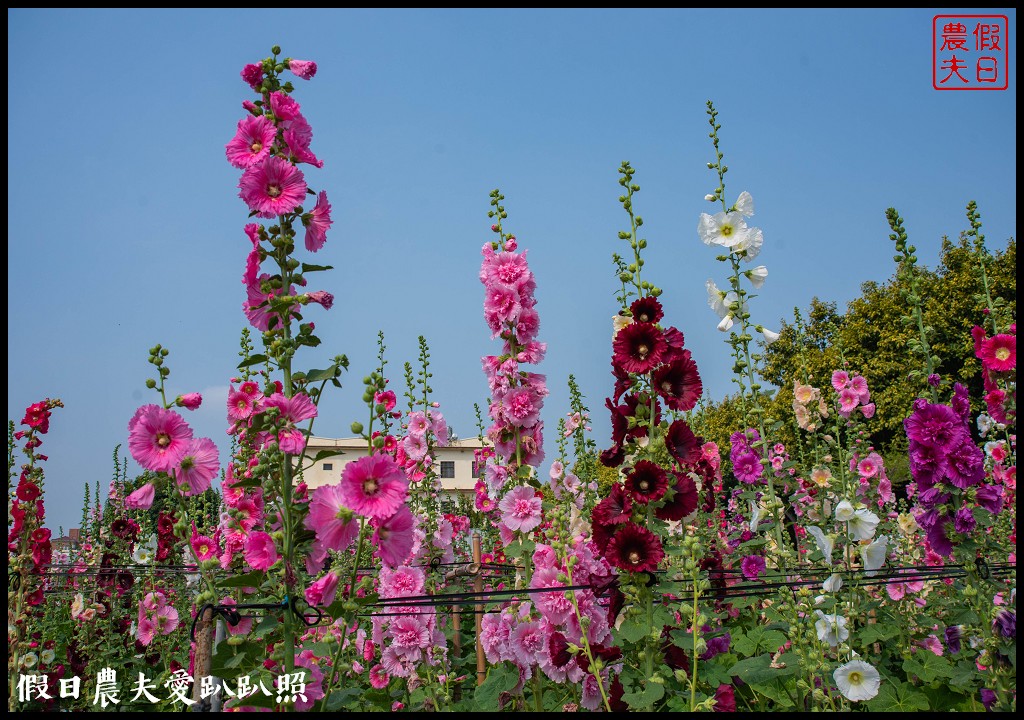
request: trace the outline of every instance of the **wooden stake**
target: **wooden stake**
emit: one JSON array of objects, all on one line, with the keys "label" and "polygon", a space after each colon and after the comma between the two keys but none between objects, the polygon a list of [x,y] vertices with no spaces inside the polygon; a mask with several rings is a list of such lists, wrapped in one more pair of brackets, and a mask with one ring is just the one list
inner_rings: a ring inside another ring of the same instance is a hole
[{"label": "wooden stake", "polygon": [[212,608],[205,608],[202,615],[197,619],[196,634],[196,644],[194,668],[194,680],[192,698],[198,703],[201,699],[201,678],[210,675],[212,664],[212,654],[214,635],[214,614]]},{"label": "wooden stake", "polygon": [[[481,625],[483,609],[483,604],[475,604],[475,613],[476,648],[477,670],[477,684],[482,685],[486,677],[486,670],[485,657],[481,640]],[[473,534],[472,543],[473,562],[479,568],[482,562],[481,539],[479,534]],[[483,578],[481,573],[477,572],[473,585],[476,593],[481,593],[483,589]]]}]

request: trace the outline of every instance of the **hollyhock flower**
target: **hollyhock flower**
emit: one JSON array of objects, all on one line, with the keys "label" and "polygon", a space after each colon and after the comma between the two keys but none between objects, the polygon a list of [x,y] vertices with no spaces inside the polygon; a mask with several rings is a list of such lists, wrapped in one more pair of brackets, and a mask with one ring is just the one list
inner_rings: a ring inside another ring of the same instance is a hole
[{"label": "hollyhock flower", "polygon": [[822,610],[815,610],[819,619],[815,622],[815,626],[819,641],[827,644],[831,647],[836,647],[840,642],[844,642],[849,636],[849,631],[846,618],[837,614],[827,615]]},{"label": "hollyhock flower", "polygon": [[613,340],[621,330],[633,322],[632,318],[621,313],[615,315],[612,317],[613,323]]},{"label": "hollyhock flower", "polygon": [[750,230],[747,226],[742,213],[736,212],[719,212],[712,216],[706,213],[701,214],[698,225],[698,234],[706,246],[717,245],[726,248],[732,248],[744,241]]},{"label": "hollyhock flower", "polygon": [[867,403],[862,405],[860,409],[862,414],[865,419],[871,419],[874,415],[876,411],[876,405],[873,403]]},{"label": "hollyhock flower", "polygon": [[323,247],[326,241],[326,233],[333,223],[331,216],[331,207],[325,191],[321,191],[318,196],[316,204],[312,210],[302,216],[302,222],[306,229],[305,238],[305,248],[312,252],[316,252]]},{"label": "hollyhock flower", "polygon": [[309,301],[321,305],[326,310],[330,310],[334,302],[334,297],[332,294],[321,290],[305,294]]},{"label": "hollyhock flower", "polygon": [[146,542],[138,543],[132,555],[133,562],[140,565],[146,565],[151,563],[155,557],[157,549],[158,541],[155,534],[150,536]]},{"label": "hollyhock flower", "polygon": [[352,514],[345,504],[341,484],[337,485],[326,485],[316,488],[309,506],[309,514],[304,521],[307,528],[312,530],[327,549],[341,551],[348,547],[358,534],[359,524],[352,519]]},{"label": "hollyhock flower", "polygon": [[904,420],[904,427],[909,440],[948,452],[960,442],[965,432],[958,415],[948,406],[940,404],[932,404],[919,399],[915,404],[915,409],[912,415]]},{"label": "hollyhock flower", "polygon": [[274,114],[282,123],[294,120],[302,117],[300,104],[289,95],[282,92],[276,91],[270,94],[270,105]]},{"label": "hollyhock flower", "polygon": [[766,563],[763,557],[756,555],[746,555],[741,560],[741,568],[743,576],[747,579],[752,581],[757,580],[760,575],[766,571]]},{"label": "hollyhock flower", "polygon": [[319,606],[326,607],[333,603],[336,593],[339,580],[338,576],[332,572],[328,572],[323,576],[306,588],[305,595],[306,602],[312,606]]},{"label": "hollyhock flower", "polygon": [[754,450],[750,450],[739,455],[733,461],[733,472],[738,480],[746,484],[755,484],[759,482],[763,474],[763,467],[760,459]]},{"label": "hollyhock flower", "polygon": [[157,633],[157,627],[155,622],[148,617],[140,617],[137,624],[136,633],[136,640],[143,646],[147,646],[151,644]]},{"label": "hollyhock flower", "polygon": [[258,90],[262,82],[263,76],[263,69],[262,64],[247,64],[240,73],[243,80],[254,90]]},{"label": "hollyhock flower", "polygon": [[386,391],[379,391],[375,393],[374,400],[375,404],[380,404],[384,406],[384,412],[391,412],[397,404],[397,399],[395,393],[392,391],[388,390]]},{"label": "hollyhock flower", "polygon": [[532,294],[536,284],[533,275],[528,266],[526,258],[526,253],[518,254],[511,252],[502,252],[494,255],[490,261],[481,270],[484,275],[482,280],[486,285],[496,284],[514,290],[519,296]]},{"label": "hollyhock flower", "polygon": [[959,509],[954,516],[954,530],[958,533],[965,535],[969,535],[975,529],[976,521],[972,512],[969,507],[964,506]]},{"label": "hollyhock flower", "polygon": [[218,447],[208,438],[192,439],[173,474],[184,496],[198,495],[209,488],[212,480],[217,474],[219,470]]},{"label": "hollyhock flower", "polygon": [[991,485],[986,485],[977,489],[976,495],[976,499],[979,505],[994,515],[1001,511],[1003,504],[1003,488]]},{"label": "hollyhock flower", "polygon": [[613,363],[629,373],[646,373],[660,364],[667,348],[662,332],[652,323],[635,322],[619,331],[613,342]]},{"label": "hollyhock flower", "polygon": [[668,486],[667,476],[664,470],[657,464],[648,460],[641,460],[635,464],[632,470],[626,475],[624,486],[634,501],[643,504],[659,500],[664,496]]},{"label": "hollyhock flower", "polygon": [[317,62],[294,59],[288,60],[288,68],[292,73],[305,80],[311,80],[315,75],[317,71]]},{"label": "hollyhock flower", "polygon": [[766,280],[768,273],[766,266],[761,265],[744,272],[743,274],[749,279],[755,289],[760,289]]},{"label": "hollyhock flower", "polygon": [[835,519],[839,522],[847,522],[853,519],[855,512],[851,503],[847,500],[843,500],[836,506],[835,513]]},{"label": "hollyhock flower", "polygon": [[188,394],[180,395],[176,400],[176,405],[183,407],[191,411],[193,411],[199,408],[202,402],[202,397],[200,393],[186,393]]},{"label": "hollyhock flower", "polygon": [[384,567],[380,570],[379,583],[380,596],[384,598],[409,597],[422,594],[425,587],[425,576],[423,570],[416,567],[400,566],[393,569]]},{"label": "hollyhock flower", "polygon": [[148,510],[153,504],[155,497],[155,488],[151,483],[147,483],[131,493],[124,499],[124,506],[129,509]]},{"label": "hollyhock flower", "polygon": [[1008,372],[1015,369],[1016,351],[1016,342],[1015,335],[1000,334],[983,341],[978,356],[982,361],[985,369],[991,372]]},{"label": "hollyhock flower", "polygon": [[992,625],[993,633],[997,633],[1007,639],[1015,639],[1016,629],[1016,616],[1015,611],[1007,609],[1001,609],[996,614],[993,620]]},{"label": "hollyhock flower", "polygon": [[531,427],[538,421],[542,403],[536,393],[530,388],[526,386],[521,386],[511,390],[501,397],[500,406],[503,416],[509,424],[515,427]]},{"label": "hollyhock flower", "polygon": [[247,168],[239,182],[240,196],[247,205],[261,217],[270,218],[292,212],[304,201],[307,188],[303,173],[288,161],[275,156],[271,156]]},{"label": "hollyhock flower", "polygon": [[695,435],[686,420],[678,419],[671,424],[665,437],[665,444],[671,455],[682,465],[693,465],[700,457],[700,448],[702,440]]},{"label": "hollyhock flower", "polygon": [[979,691],[979,698],[986,711],[991,711],[996,704],[998,697],[994,690],[987,688],[981,688]]},{"label": "hollyhock flower", "polygon": [[262,115],[254,117],[250,115],[239,121],[235,137],[226,146],[226,157],[231,165],[240,169],[245,169],[268,158],[276,138],[277,128],[270,119]]},{"label": "hollyhock flower", "polygon": [[733,686],[729,684],[720,684],[715,693],[715,699],[714,712],[737,712],[737,707],[735,697],[735,692]]},{"label": "hollyhock flower", "polygon": [[954,485],[963,489],[982,483],[985,479],[984,454],[982,450],[974,444],[966,432],[962,436],[962,441],[948,452],[946,456],[945,470],[947,479]]},{"label": "hollyhock flower", "polygon": [[850,381],[850,377],[848,373],[840,370],[837,370],[832,373],[831,380],[832,387],[834,388],[837,393],[848,387]]},{"label": "hollyhock flower", "polygon": [[374,554],[381,559],[384,564],[394,567],[399,565],[408,557],[413,545],[413,529],[415,522],[414,518],[408,507],[402,506],[389,518],[383,521],[378,521],[373,536]]},{"label": "hollyhock flower", "polygon": [[169,635],[179,626],[179,616],[177,610],[173,607],[169,605],[164,605],[156,610],[154,617],[155,628],[161,635]]},{"label": "hollyhock flower", "polygon": [[760,326],[758,326],[758,329],[761,333],[764,339],[766,345],[770,345],[779,340],[781,336],[779,333]]},{"label": "hollyhock flower", "polygon": [[653,296],[647,296],[635,299],[630,307],[630,311],[635,322],[642,323],[658,323],[664,316],[663,310],[660,302]]},{"label": "hollyhock flower", "polygon": [[592,515],[593,523],[597,525],[614,525],[628,522],[631,516],[632,506],[632,501],[629,495],[621,484],[613,484],[608,496],[601,500],[594,508]]},{"label": "hollyhock flower", "polygon": [[394,460],[387,455],[371,455],[345,465],[342,475],[340,500],[353,511],[370,518],[380,519],[387,518],[394,514],[405,499],[407,493],[408,479]]},{"label": "hollyhock flower", "polygon": [[518,486],[507,492],[498,504],[498,508],[502,513],[502,523],[512,530],[517,530],[524,533],[532,530],[540,524],[542,517],[542,502],[530,486]]},{"label": "hollyhock flower", "polygon": [[245,540],[244,551],[245,559],[249,566],[256,570],[268,570],[279,558],[273,539],[269,534],[257,531],[250,534]]},{"label": "hollyhock flower", "polygon": [[831,535],[826,535],[818,526],[809,526],[805,528],[815,541],[820,552],[821,552],[826,563],[832,565],[832,556],[834,544],[834,539]]},{"label": "hollyhock flower", "polygon": [[484,313],[486,322],[492,331],[492,337],[498,336],[506,324],[516,322],[523,309],[519,295],[514,289],[501,285],[493,285],[485,287]]},{"label": "hollyhock flower", "polygon": [[874,535],[874,533],[880,521],[877,515],[865,509],[857,509],[847,523],[848,531],[851,537],[856,540],[870,540]]},{"label": "hollyhock flower", "polygon": [[664,555],[664,551],[660,539],[648,530],[634,523],[629,522],[616,529],[607,546],[606,557],[610,564],[622,570],[633,572],[654,572]]},{"label": "hollyhock flower", "polygon": [[887,551],[888,537],[883,535],[873,542],[869,544],[860,547],[860,553],[863,565],[865,575],[871,577],[875,575],[885,562]]},{"label": "hollyhock flower", "polygon": [[390,683],[390,676],[386,670],[380,663],[370,669],[369,676],[371,686],[376,689],[383,689]]},{"label": "hollyhock flower", "polygon": [[168,472],[179,463],[189,446],[192,436],[192,430],[180,415],[173,411],[164,409],[156,405],[146,405],[138,410],[129,429],[129,449],[133,458],[145,469],[155,472]]},{"label": "hollyhock flower", "polygon": [[34,429],[41,434],[47,434],[49,426],[49,420],[51,413],[46,402],[37,402],[27,407],[21,424]]},{"label": "hollyhock flower", "polygon": [[190,545],[197,560],[202,561],[218,556],[219,548],[215,540],[204,535],[200,535],[195,532],[195,528],[193,528],[193,533],[190,539]]},{"label": "hollyhock flower", "polygon": [[695,481],[688,473],[678,473],[674,473],[675,478],[674,493],[671,498],[663,501],[663,505],[655,510],[655,516],[664,521],[683,521],[696,512],[698,503],[698,493]]},{"label": "hollyhock flower", "polygon": [[651,377],[652,386],[659,395],[664,398],[667,406],[672,409],[683,412],[687,412],[695,407],[701,396],[703,388],[701,379],[696,365],[689,355],[684,355],[655,369]]},{"label": "hollyhock flower", "polygon": [[859,395],[851,387],[847,387],[839,391],[839,401],[840,405],[839,412],[842,416],[847,417],[856,408],[859,403]]},{"label": "hollyhock flower", "polygon": [[857,471],[862,478],[871,478],[875,477],[883,466],[883,459],[875,452],[871,452],[868,456],[860,460],[857,465]]},{"label": "hollyhock flower", "polygon": [[951,654],[956,654],[960,652],[961,648],[961,639],[963,626],[959,625],[947,627],[944,632],[945,643]]},{"label": "hollyhock flower", "polygon": [[837,668],[832,675],[842,695],[852,702],[857,702],[871,699],[877,695],[881,684],[880,674],[873,666],[861,660],[854,660]]}]

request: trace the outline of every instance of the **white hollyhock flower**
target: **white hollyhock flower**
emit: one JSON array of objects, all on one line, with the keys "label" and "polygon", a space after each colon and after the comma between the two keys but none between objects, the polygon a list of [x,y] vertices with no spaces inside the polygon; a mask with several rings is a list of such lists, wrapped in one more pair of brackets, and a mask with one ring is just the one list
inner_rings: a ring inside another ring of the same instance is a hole
[{"label": "white hollyhock flower", "polygon": [[845,641],[849,636],[849,631],[847,627],[847,619],[837,614],[827,615],[822,610],[815,610],[819,619],[815,623],[815,627],[820,641],[827,644],[831,647],[835,647],[841,642]]},{"label": "white hollyhock flower", "polygon": [[823,584],[823,588],[826,592],[833,593],[837,592],[843,587],[843,581],[841,575],[833,573]]},{"label": "white hollyhock flower", "polygon": [[736,245],[732,247],[732,251],[743,255],[743,260],[750,263],[760,252],[763,242],[763,232],[758,228],[748,228],[744,235]]},{"label": "white hollyhock flower", "polygon": [[706,194],[704,197],[705,200],[709,202],[714,202],[717,200],[717,196],[714,194]]},{"label": "white hollyhock flower", "polygon": [[750,217],[754,215],[754,202],[752,197],[748,191],[742,191],[734,206],[735,210],[745,217]]},{"label": "white hollyhock flower", "polygon": [[848,531],[851,537],[856,540],[871,540],[879,523],[879,517],[867,509],[860,509],[855,511],[854,515],[848,522]]},{"label": "white hollyhock flower", "polygon": [[137,564],[144,565],[152,563],[155,557],[157,550],[157,537],[153,533],[146,542],[137,544],[136,548],[132,556],[133,561]]},{"label": "white hollyhock flower", "polygon": [[816,526],[810,526],[806,528],[808,533],[813,537],[821,553],[823,554],[825,562],[831,565],[834,542],[832,536],[826,536],[822,529]]},{"label": "white hollyhock flower", "polygon": [[717,327],[722,332],[728,331],[734,323],[735,312],[746,309],[746,303],[740,303],[738,295],[732,291],[721,291],[713,281],[709,279],[705,284],[708,294],[708,305],[718,316],[721,320]]},{"label": "white hollyhock flower", "polygon": [[750,512],[751,516],[750,523],[750,530],[752,533],[756,532],[762,513],[760,506],[755,501],[751,500],[749,501],[750,507]]},{"label": "white hollyhock flower", "polygon": [[618,333],[618,332],[627,326],[632,323],[632,318],[628,316],[620,314],[613,315],[613,340]]},{"label": "white hollyhock flower", "polygon": [[743,273],[750,281],[755,289],[760,289],[763,285],[768,275],[768,271],[765,265],[760,265]]},{"label": "white hollyhock flower", "polygon": [[748,228],[740,212],[720,212],[713,216],[702,212],[698,225],[698,233],[705,245],[717,245],[730,249],[747,240]]},{"label": "white hollyhock flower", "polygon": [[851,503],[847,500],[842,500],[837,506],[835,510],[835,520],[841,522],[846,522],[852,519],[854,515],[854,509]]},{"label": "white hollyhock flower", "polygon": [[865,575],[870,577],[875,575],[885,562],[887,554],[887,546],[888,540],[887,536],[883,535],[873,542],[860,548],[861,559],[862,559]]},{"label": "white hollyhock flower", "polygon": [[837,668],[833,674],[835,682],[843,696],[852,702],[858,702],[871,699],[876,696],[880,688],[881,680],[879,672],[867,662],[860,660],[854,660]]},{"label": "white hollyhock flower", "polygon": [[768,328],[761,327],[760,330],[764,338],[766,344],[769,345],[774,343],[780,338],[780,334],[776,332],[766,329]]}]

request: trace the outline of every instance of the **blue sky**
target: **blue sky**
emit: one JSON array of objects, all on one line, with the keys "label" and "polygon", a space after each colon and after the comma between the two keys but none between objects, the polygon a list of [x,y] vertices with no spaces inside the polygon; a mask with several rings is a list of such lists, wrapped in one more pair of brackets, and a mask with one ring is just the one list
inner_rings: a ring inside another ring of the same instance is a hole
[{"label": "blue sky", "polygon": [[665,290],[666,321],[682,329],[713,399],[730,392],[728,348],[706,303],[705,280],[725,281],[724,269],[697,237],[696,224],[713,184],[704,102],[712,98],[719,110],[730,200],[744,189],[754,196],[770,276],[752,307],[755,320],[773,328],[816,296],[846,305],[865,280],[885,281],[894,271],[884,209],[897,206],[924,263],[934,267],[942,235],[958,236],[968,200],[977,199],[992,247],[1016,234],[1016,11],[963,11],[1009,15],[1010,84],[1007,91],[943,92],[932,89],[932,10],[724,10],[8,10],[8,418],[18,421],[27,405],[48,396],[63,399],[46,439],[48,519],[53,528],[78,525],[82,483],[110,480],[112,448],[127,439],[126,424],[137,406],[156,397],[145,389],[147,349],[158,342],[170,349],[171,392],[203,391],[204,406],[188,417],[198,435],[211,436],[226,453],[224,398],[238,356],[247,209],[237,195],[238,172],[223,157],[250,91],[238,76],[243,64],[260,61],[276,42],[286,55],[319,63],[314,81],[295,80],[297,98],[314,130],[313,149],[326,166],[306,172],[309,185],[330,195],[335,223],[316,261],[336,268],[310,278],[337,297],[331,312],[312,312],[323,346],[298,357],[298,367],[323,367],[328,357],[345,352],[352,362],[344,389],[324,397],[316,433],[342,437],[364,415],[361,378],[375,366],[377,331],[385,332],[392,388],[402,391],[402,362],[415,361],[419,334],[431,345],[434,396],[460,436],[475,435],[472,404],[486,402],[487,388],[478,358],[499,351],[483,322],[479,247],[489,239],[488,192],[501,187],[509,221],[535,272],[550,395],[544,412],[549,437],[567,407],[566,377],[574,372],[593,412],[597,443],[607,443],[611,316],[617,311],[611,253],[629,250],[616,234],[626,226],[615,171],[629,159],[642,189],[634,204],[645,221],[647,277]]}]

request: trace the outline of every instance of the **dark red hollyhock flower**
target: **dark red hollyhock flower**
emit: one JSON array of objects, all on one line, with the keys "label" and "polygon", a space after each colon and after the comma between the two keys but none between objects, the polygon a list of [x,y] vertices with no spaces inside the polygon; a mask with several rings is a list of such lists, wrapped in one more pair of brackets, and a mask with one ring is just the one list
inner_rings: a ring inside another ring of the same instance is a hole
[{"label": "dark red hollyhock flower", "polygon": [[631,305],[630,310],[635,322],[644,323],[658,323],[664,316],[663,310],[659,301],[654,296],[647,296],[636,299]]},{"label": "dark red hollyhock flower", "polygon": [[173,530],[175,519],[172,515],[161,512],[158,516],[157,531],[158,535],[165,536],[173,536]]},{"label": "dark red hollyhock flower", "polygon": [[655,510],[655,514],[659,519],[667,521],[679,521],[691,514],[697,509],[698,501],[698,493],[695,482],[687,473],[678,473],[672,473],[675,477],[674,495],[664,503],[662,507]]},{"label": "dark red hollyhock flower", "polygon": [[44,434],[48,432],[48,423],[51,413],[45,402],[40,402],[30,405],[26,410],[26,414],[20,423],[36,429],[39,433]]},{"label": "dark red hollyhock flower", "polygon": [[684,349],[684,336],[682,332],[674,327],[670,327],[664,331],[663,336],[668,346],[666,352],[663,362],[669,362],[683,355],[690,356],[690,351]]},{"label": "dark red hollyhock flower", "polygon": [[568,643],[564,635],[559,632],[554,632],[548,638],[548,648],[552,663],[556,668],[563,668],[572,660],[573,656],[568,650]]},{"label": "dark red hollyhock flower", "polygon": [[700,458],[700,452],[701,440],[695,435],[686,421],[679,419],[672,423],[665,438],[666,447],[675,459],[682,465],[692,465]]},{"label": "dark red hollyhock flower", "polygon": [[609,602],[608,609],[607,620],[610,626],[614,626],[619,614],[624,607],[625,597],[617,585],[611,588],[608,593]]},{"label": "dark red hollyhock flower", "polygon": [[634,465],[632,471],[627,474],[625,480],[625,488],[631,498],[638,503],[644,504],[661,499],[665,494],[668,487],[668,482],[665,471],[657,464],[648,460],[641,460]]},{"label": "dark red hollyhock flower", "polygon": [[31,502],[35,500],[40,496],[41,492],[40,488],[32,482],[24,478],[19,481],[16,493],[19,500],[26,502]]},{"label": "dark red hollyhock flower", "polygon": [[612,370],[615,381],[613,393],[613,402],[617,404],[623,394],[629,390],[632,384],[629,374],[616,365],[613,359],[612,364]]},{"label": "dark red hollyhock flower", "polygon": [[679,357],[667,364],[663,364],[652,373],[652,384],[656,392],[664,399],[667,406],[674,410],[685,412],[694,409],[702,393],[702,382],[696,364],[687,354]]},{"label": "dark red hollyhock flower", "polygon": [[38,543],[42,543],[50,540],[51,536],[51,531],[47,528],[38,528],[32,532],[31,537],[32,541]]},{"label": "dark red hollyhock flower", "polygon": [[685,651],[673,643],[666,637],[663,647],[663,652],[665,664],[670,668],[674,670],[682,670],[689,675],[691,668],[688,655]]},{"label": "dark red hollyhock flower", "polygon": [[618,331],[613,342],[613,362],[626,372],[635,373],[647,373],[662,362],[667,346],[661,330],[651,323],[642,323],[634,322]]},{"label": "dark red hollyhock flower", "polygon": [[601,453],[599,457],[601,464],[610,468],[616,468],[624,462],[625,456],[623,446],[616,444]]},{"label": "dark red hollyhock flower", "polygon": [[591,539],[598,550],[602,555],[606,554],[607,546],[617,526],[610,524],[601,524],[596,522],[592,524],[591,535]]},{"label": "dark red hollyhock flower", "polygon": [[613,403],[610,398],[606,398],[606,406],[611,413],[612,433],[612,443],[616,446],[621,445],[625,438],[628,428],[628,423],[625,413],[619,409],[618,405]]},{"label": "dark red hollyhock flower", "polygon": [[[616,646],[607,647],[602,645],[592,645],[590,649],[593,656],[604,661],[605,667],[622,658],[622,652],[620,648]],[[583,672],[590,673],[590,661],[584,653],[580,653],[577,657],[577,664]]]},{"label": "dark red hollyhock flower", "polygon": [[617,528],[608,545],[605,556],[611,565],[625,571],[634,572],[654,572],[664,555],[664,551],[659,538],[646,529],[634,523],[630,522]]},{"label": "dark red hollyhock flower", "polygon": [[616,676],[610,685],[609,694],[609,706],[613,712],[627,712],[631,709],[622,699],[625,690],[618,675]]},{"label": "dark red hollyhock flower", "polygon": [[721,684],[716,691],[715,695],[716,703],[714,709],[717,712],[736,712],[737,710],[733,686],[728,684]]},{"label": "dark red hollyhock flower", "polygon": [[615,525],[628,522],[631,516],[632,506],[631,498],[622,484],[617,483],[612,485],[609,495],[596,505],[592,513],[592,520],[594,525]]}]

